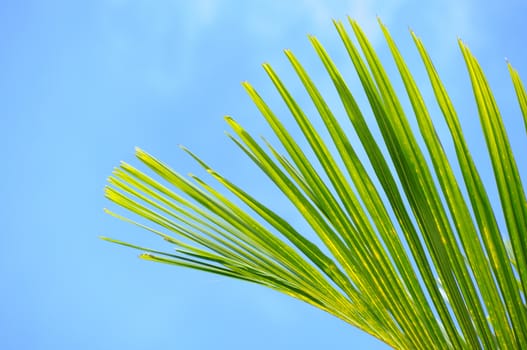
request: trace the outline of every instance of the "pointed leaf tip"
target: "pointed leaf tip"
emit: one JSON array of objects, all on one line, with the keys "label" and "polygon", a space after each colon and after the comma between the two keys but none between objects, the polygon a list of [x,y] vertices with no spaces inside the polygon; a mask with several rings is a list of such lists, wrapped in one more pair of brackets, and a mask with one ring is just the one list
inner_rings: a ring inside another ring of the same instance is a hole
[{"label": "pointed leaf tip", "polygon": [[136,157],[140,158],[145,156],[148,154],[145,151],[138,147],[135,148],[135,153]]}]

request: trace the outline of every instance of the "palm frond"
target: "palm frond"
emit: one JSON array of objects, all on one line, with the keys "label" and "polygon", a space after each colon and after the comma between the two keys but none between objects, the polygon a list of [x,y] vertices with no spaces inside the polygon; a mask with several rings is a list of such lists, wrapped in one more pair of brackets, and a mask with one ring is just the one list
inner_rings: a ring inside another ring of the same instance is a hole
[{"label": "palm frond", "polygon": [[[265,70],[298,126],[311,157],[249,82],[242,84],[280,142],[279,147],[259,142],[230,116],[225,118],[233,133],[229,136],[289,200],[319,239],[322,247],[299,232],[279,214],[221,175],[188,150],[183,149],[202,166],[229,196],[197,176],[184,177],[144,151],[137,149],[136,156],[156,175],[152,176],[123,162],[110,177],[105,194],[110,200],[151,223],[151,227],[108,211],[112,215],[146,229],[159,236],[176,248],[171,253],[145,248],[108,238],[112,242],[144,251],[141,258],[200,270],[258,283],[307,302],[369,333],[393,347],[403,349],[500,349],[527,348],[527,203],[521,178],[498,107],[479,64],[466,46],[459,42],[471,82],[499,196],[499,203],[491,203],[487,190],[495,184],[484,183],[471,154],[454,107],[420,39],[412,34],[449,133],[449,137],[440,137],[418,86],[385,26],[380,24],[411,105],[412,113],[406,111],[372,46],[357,23],[350,20],[354,41],[343,23],[336,21],[335,26],[368,100],[374,120],[368,120],[332,59],[315,37],[309,39],[334,85],[345,112],[344,116],[336,116],[297,58],[288,50],[285,54],[313,103],[326,130],[323,136],[272,68],[264,64]],[[527,131],[527,95],[517,72],[508,65]],[[443,146],[446,138],[454,145],[455,155],[447,155]],[[374,122],[383,139],[375,138],[372,129]],[[461,171],[461,177],[454,174],[452,158]],[[350,140],[350,126],[359,140]],[[505,217],[505,227],[499,225],[498,219]],[[412,128],[409,117],[416,122],[417,128]],[[358,147],[362,148],[366,156],[359,156]]]}]

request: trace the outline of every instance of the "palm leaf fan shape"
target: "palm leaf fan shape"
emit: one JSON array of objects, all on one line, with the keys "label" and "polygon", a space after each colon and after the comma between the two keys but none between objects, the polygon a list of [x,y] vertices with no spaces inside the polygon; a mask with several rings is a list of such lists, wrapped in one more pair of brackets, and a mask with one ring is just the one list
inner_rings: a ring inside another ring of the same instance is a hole
[{"label": "palm leaf fan shape", "polygon": [[[276,212],[215,171],[193,153],[185,149],[229,195],[224,194],[198,176],[184,177],[144,151],[137,148],[136,155],[155,175],[150,175],[125,162],[115,169],[106,188],[107,198],[152,224],[146,225],[107,210],[112,215],[145,228],[175,247],[171,252],[150,249],[104,237],[108,241],[143,250],[141,258],[200,270],[261,284],[309,303],[367,332],[396,349],[527,349],[527,203],[520,175],[498,107],[480,66],[467,47],[459,41],[469,77],[496,183],[484,183],[467,145],[456,111],[420,39],[411,33],[425,68],[439,108],[449,131],[455,154],[447,157],[421,92],[385,26],[379,22],[401,78],[413,113],[406,112],[374,49],[357,23],[350,19],[351,31],[340,21],[335,21],[335,27],[365,92],[373,117],[366,119],[342,75],[317,39],[310,36],[310,41],[333,83],[346,115],[337,118],[292,51],[284,52],[315,106],[327,133],[323,137],[272,68],[265,63],[264,68],[299,128],[310,155],[249,83],[242,84],[281,144],[278,148],[265,141],[259,142],[230,116],[225,118],[232,131],[230,137],[288,199],[318,238],[316,243],[302,234]],[[527,95],[516,70],[508,65],[524,121],[527,127]],[[491,186],[498,189],[499,203],[491,203],[488,192]],[[375,138],[371,128],[375,122],[382,138]],[[461,171],[456,176],[451,163],[453,159]],[[357,137],[352,141],[349,135],[351,125]],[[356,147],[362,147],[364,156],[359,157]],[[412,128],[409,117],[417,126]]]}]

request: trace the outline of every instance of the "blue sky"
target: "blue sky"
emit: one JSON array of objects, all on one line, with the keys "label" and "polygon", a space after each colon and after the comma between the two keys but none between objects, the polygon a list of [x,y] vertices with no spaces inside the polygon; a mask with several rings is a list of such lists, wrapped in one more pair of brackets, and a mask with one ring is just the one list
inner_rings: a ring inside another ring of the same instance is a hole
[{"label": "blue sky", "polygon": [[[423,39],[460,112],[467,116],[468,125],[477,118],[456,37],[464,39],[479,59],[495,91],[508,125],[519,125],[519,115],[503,57],[507,57],[525,78],[527,55],[524,44],[527,7],[523,1],[296,1],[135,1],[121,0],[61,1],[27,1],[3,0],[0,15],[0,145],[3,152],[0,212],[2,217],[0,268],[3,283],[0,292],[0,349],[301,349],[347,348],[352,349],[385,349],[385,345],[326,314],[300,302],[261,287],[193,271],[137,260],[137,252],[105,243],[96,237],[105,235],[135,242],[148,242],[148,234],[103,214],[102,208],[109,205],[102,195],[106,179],[121,159],[133,163],[133,146],[140,146],[184,173],[198,169],[176,146],[183,143],[252,193],[273,201],[273,194],[255,180],[257,173],[224,135],[223,114],[232,115],[256,135],[269,133],[239,83],[247,80],[271,97],[272,89],[259,64],[269,62],[288,80],[294,80],[281,50],[290,47],[324,85],[326,80],[305,35],[313,34],[320,38],[345,72],[350,70],[330,19],[351,16],[365,27],[385,61],[388,57],[375,21],[378,14],[391,31],[409,62],[415,62],[416,75],[422,84],[426,82],[408,33],[409,26]],[[510,127],[513,145],[525,145],[522,128]],[[467,131],[476,147],[481,140],[476,127]],[[285,216],[293,216],[284,205]]]}]

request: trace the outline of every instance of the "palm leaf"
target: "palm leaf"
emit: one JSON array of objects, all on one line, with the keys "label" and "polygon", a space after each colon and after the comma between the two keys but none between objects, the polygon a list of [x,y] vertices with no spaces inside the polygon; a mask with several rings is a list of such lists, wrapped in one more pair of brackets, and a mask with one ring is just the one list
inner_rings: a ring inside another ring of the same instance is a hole
[{"label": "palm leaf", "polygon": [[[500,349],[527,348],[527,203],[521,177],[495,100],[478,62],[463,43],[459,42],[471,82],[499,196],[499,203],[491,203],[487,191],[494,184],[485,184],[471,155],[454,107],[420,39],[412,34],[449,133],[448,137],[440,138],[416,82],[384,25],[380,24],[412,108],[412,114],[405,111],[391,82],[372,46],[356,22],[350,20],[354,41],[342,22],[335,22],[335,26],[359,78],[370,105],[374,120],[366,118],[342,75],[317,38],[309,38],[333,83],[346,115],[336,116],[294,54],[286,50],[286,55],[312,101],[326,130],[323,137],[270,65],[264,68],[299,128],[310,155],[249,83],[242,84],[279,140],[279,147],[259,142],[230,116],[225,118],[233,133],[229,136],[289,200],[317,236],[317,242],[308,239],[277,213],[215,171],[193,153],[185,149],[229,195],[220,191],[198,176],[183,177],[146,152],[137,148],[136,155],[155,175],[150,175],[124,162],[115,170],[106,189],[106,196],[112,201],[150,222],[151,227],[108,211],[112,215],[151,231],[175,247],[171,253],[145,248],[104,237],[108,241],[145,251],[140,258],[187,267],[258,283],[295,297],[328,312],[369,333],[395,348],[446,349]],[[527,95],[517,72],[509,63],[509,69],[527,130]],[[449,137],[456,155],[447,155],[442,145]],[[373,123],[381,133],[382,141],[374,138]],[[454,174],[452,159],[461,170],[461,177]],[[351,125],[358,139],[353,141],[349,137]],[[415,120],[417,127],[412,129],[409,117]],[[504,225],[497,223],[503,215]]]}]

